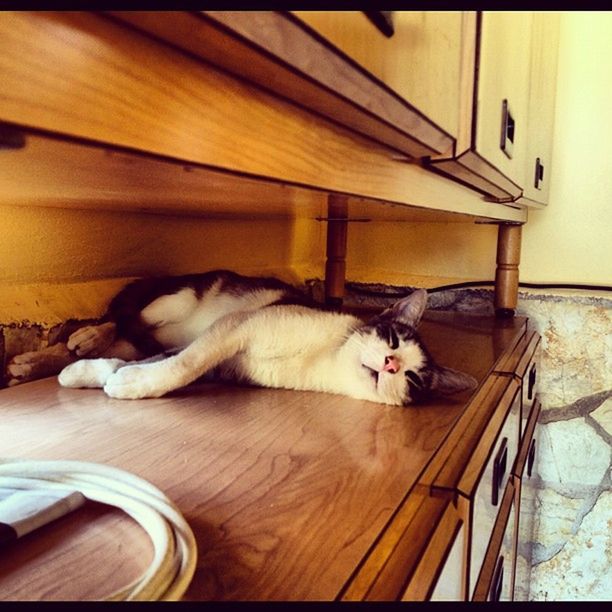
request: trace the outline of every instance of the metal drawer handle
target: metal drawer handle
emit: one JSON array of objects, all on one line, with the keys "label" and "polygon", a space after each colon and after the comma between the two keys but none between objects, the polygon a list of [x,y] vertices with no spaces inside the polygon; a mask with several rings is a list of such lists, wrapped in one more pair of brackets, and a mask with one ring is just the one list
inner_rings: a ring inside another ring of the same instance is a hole
[{"label": "metal drawer handle", "polygon": [[535,362],[531,368],[529,375],[528,388],[528,399],[531,400],[533,399],[533,393],[536,382],[537,376],[537,370]]},{"label": "metal drawer handle", "polygon": [[513,147],[515,136],[515,121],[510,111],[508,104],[508,100],[504,99],[502,102],[502,115],[501,130],[500,147],[504,154],[509,158],[513,158]]},{"label": "metal drawer handle", "polygon": [[536,444],[536,440],[534,437],[531,442],[528,456],[527,469],[527,474],[530,479],[532,474],[532,470],[535,458]]},{"label": "metal drawer handle", "polygon": [[501,442],[500,447],[494,461],[493,468],[492,488],[491,497],[491,502],[495,507],[499,501],[499,490],[503,482],[507,467],[507,461],[508,451],[507,446],[508,438],[504,437]]},{"label": "metal drawer handle", "polygon": [[504,563],[504,557],[500,556],[498,559],[492,582],[490,591],[489,600],[495,602],[500,601],[503,585],[504,569],[503,565]]}]

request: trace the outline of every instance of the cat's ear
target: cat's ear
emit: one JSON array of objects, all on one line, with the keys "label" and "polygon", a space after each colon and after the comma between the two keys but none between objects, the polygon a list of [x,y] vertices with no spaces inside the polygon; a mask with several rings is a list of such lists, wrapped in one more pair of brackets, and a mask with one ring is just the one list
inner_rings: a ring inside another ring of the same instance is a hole
[{"label": "cat's ear", "polygon": [[393,317],[401,322],[416,328],[420,321],[427,304],[427,293],[425,289],[416,289],[408,296],[400,300],[390,307],[387,311],[392,313]]},{"label": "cat's ear", "polygon": [[478,383],[475,378],[468,374],[449,368],[438,366],[434,371],[434,375],[431,384],[431,390],[439,395],[451,395],[462,391],[474,389]]}]

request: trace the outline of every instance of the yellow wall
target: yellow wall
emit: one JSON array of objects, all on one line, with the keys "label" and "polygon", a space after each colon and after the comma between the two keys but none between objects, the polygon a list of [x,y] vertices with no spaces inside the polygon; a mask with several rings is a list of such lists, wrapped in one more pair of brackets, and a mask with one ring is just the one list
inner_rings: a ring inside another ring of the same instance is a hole
[{"label": "yellow wall", "polygon": [[48,208],[0,206],[2,237],[0,244],[0,324],[27,320],[51,324],[63,319],[96,317],[102,313],[110,297],[129,279],[137,276],[190,273],[228,266],[242,273],[258,275],[272,273],[289,281],[298,281],[289,266],[293,250],[292,222],[287,220],[237,221],[206,220],[198,217],[190,217]]},{"label": "yellow wall", "polygon": [[612,139],[612,71],[609,60],[612,55],[612,12],[570,12],[562,14],[554,144],[552,165],[550,203],[546,210],[530,212],[528,224],[524,227],[521,279],[536,282],[562,282],[612,285],[612,164],[610,150]]}]

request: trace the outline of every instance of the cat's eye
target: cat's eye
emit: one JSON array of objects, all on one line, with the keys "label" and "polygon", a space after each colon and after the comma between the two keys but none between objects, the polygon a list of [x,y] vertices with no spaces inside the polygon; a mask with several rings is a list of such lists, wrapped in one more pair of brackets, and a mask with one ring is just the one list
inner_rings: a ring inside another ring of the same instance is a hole
[{"label": "cat's eye", "polygon": [[414,372],[409,370],[405,372],[405,377],[417,387],[422,387],[422,383],[423,385],[421,378]]},{"label": "cat's eye", "polygon": [[390,326],[388,328],[388,337],[387,341],[391,349],[397,349],[399,345],[399,339],[394,329]]}]

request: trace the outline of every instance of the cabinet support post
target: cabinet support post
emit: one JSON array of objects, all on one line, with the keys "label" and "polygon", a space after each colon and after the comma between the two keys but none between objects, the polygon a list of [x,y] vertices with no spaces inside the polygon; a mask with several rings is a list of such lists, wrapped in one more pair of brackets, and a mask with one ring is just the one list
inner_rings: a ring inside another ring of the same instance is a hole
[{"label": "cabinet support post", "polygon": [[522,225],[514,223],[499,223],[498,231],[494,302],[496,315],[500,317],[510,317],[514,315],[518,300],[519,270],[521,243]]},{"label": "cabinet support post", "polygon": [[329,194],[328,199],[327,240],[325,278],[325,301],[327,306],[336,309],[341,308],[344,295],[346,267],[348,213],[348,197],[334,194]]}]

